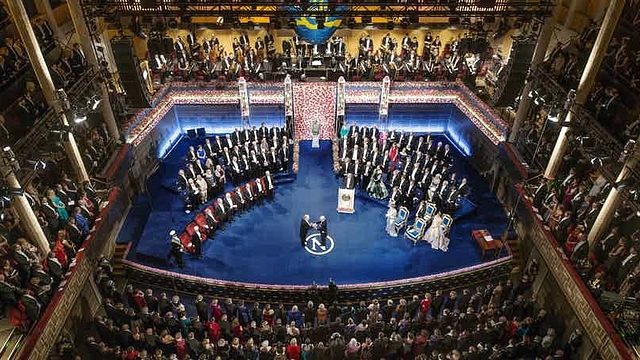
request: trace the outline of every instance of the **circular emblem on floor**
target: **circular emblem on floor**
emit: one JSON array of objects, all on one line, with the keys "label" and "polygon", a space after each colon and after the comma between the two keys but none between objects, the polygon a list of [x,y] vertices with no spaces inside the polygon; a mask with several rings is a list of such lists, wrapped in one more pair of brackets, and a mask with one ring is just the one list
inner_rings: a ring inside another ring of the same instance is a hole
[{"label": "circular emblem on floor", "polygon": [[324,247],[321,244],[321,238],[319,233],[315,233],[307,236],[305,250],[311,254],[320,256],[325,255],[331,252],[334,248],[335,244],[333,239],[328,235],[326,239],[326,243]]}]

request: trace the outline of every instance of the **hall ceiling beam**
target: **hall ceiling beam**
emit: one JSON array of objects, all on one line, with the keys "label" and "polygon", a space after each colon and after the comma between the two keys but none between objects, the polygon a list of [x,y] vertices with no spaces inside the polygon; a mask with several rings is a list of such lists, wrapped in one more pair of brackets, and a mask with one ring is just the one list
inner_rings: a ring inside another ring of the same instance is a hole
[{"label": "hall ceiling beam", "polygon": [[414,5],[400,4],[396,1],[383,1],[370,4],[346,4],[310,3],[302,5],[296,4],[289,5],[281,3],[268,4],[264,2],[252,1],[239,3],[226,0],[214,2],[210,1],[164,0],[131,1],[113,0],[81,0],[82,6],[87,10],[93,8],[97,13],[119,15],[155,16],[266,16],[290,18],[296,16],[332,16],[349,17],[372,16],[404,17],[408,16],[439,17],[514,16],[531,17],[542,17],[551,15],[553,6],[552,2],[542,2],[497,0],[489,6],[485,6],[487,1],[472,1],[457,0],[449,1],[443,4],[427,4]]}]

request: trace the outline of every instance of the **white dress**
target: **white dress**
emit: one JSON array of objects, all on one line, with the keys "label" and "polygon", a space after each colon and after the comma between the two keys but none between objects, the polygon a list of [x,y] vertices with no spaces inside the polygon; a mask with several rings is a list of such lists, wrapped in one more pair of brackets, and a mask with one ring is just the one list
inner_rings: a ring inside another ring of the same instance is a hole
[{"label": "white dress", "polygon": [[444,233],[444,229],[442,225],[442,218],[440,214],[436,214],[433,219],[431,225],[424,234],[423,239],[424,240],[431,244],[432,249],[441,250],[445,252],[448,250],[449,240]]},{"label": "white dress", "polygon": [[385,216],[386,216],[386,231],[389,235],[393,237],[398,237],[395,227],[394,223],[397,216],[397,210],[394,208],[389,208]]}]

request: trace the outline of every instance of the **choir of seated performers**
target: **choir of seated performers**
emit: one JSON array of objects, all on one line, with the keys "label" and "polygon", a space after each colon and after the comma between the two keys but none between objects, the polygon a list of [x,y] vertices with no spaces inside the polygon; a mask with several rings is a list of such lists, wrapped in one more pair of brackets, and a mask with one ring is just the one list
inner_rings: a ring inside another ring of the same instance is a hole
[{"label": "choir of seated performers", "polygon": [[240,77],[256,80],[265,80],[265,74],[304,74],[306,69],[317,68],[327,69],[329,74],[344,76],[351,81],[362,80],[379,80],[388,75],[393,80],[447,80],[453,80],[478,73],[483,65],[481,60],[486,54],[472,54],[481,50],[471,50],[459,35],[444,44],[438,36],[426,31],[421,45],[416,36],[410,37],[408,33],[399,41],[387,33],[377,47],[370,34],[362,33],[358,46],[358,52],[353,54],[347,52],[347,45],[342,37],[336,36],[321,44],[309,44],[296,35],[282,41],[282,53],[276,53],[274,37],[268,32],[262,37],[257,37],[253,43],[245,31],[226,48],[215,35],[198,37],[194,31],[185,36],[167,40],[173,41],[173,50],[156,44],[160,39],[150,40],[149,60],[153,70],[164,83],[168,77],[186,81],[235,80]]},{"label": "choir of seated performers", "polygon": [[235,187],[251,179],[262,177],[268,173],[273,174],[289,171],[292,160],[292,153],[288,134],[285,128],[275,127],[267,128],[263,122],[260,127],[246,128],[242,130],[236,129],[233,133],[205,139],[205,143],[190,147],[186,157],[186,168],[178,170],[177,187],[185,196],[186,210],[192,210],[216,197],[225,191],[225,186],[228,180]]},{"label": "choir of seated performers", "polygon": [[[388,198],[390,203],[406,207],[409,211],[417,210],[417,217],[423,217],[427,202],[434,203],[441,212],[452,214],[459,206],[459,198],[468,196],[470,190],[466,178],[458,179],[453,167],[450,144],[434,143],[429,133],[423,136],[393,130],[389,132],[379,131],[375,125],[371,127],[359,127],[354,124],[348,127],[344,124],[338,146],[339,158],[341,165],[338,176],[345,177],[353,173],[356,186],[366,191],[368,195],[379,200]],[[416,210],[415,204],[419,204]]]}]

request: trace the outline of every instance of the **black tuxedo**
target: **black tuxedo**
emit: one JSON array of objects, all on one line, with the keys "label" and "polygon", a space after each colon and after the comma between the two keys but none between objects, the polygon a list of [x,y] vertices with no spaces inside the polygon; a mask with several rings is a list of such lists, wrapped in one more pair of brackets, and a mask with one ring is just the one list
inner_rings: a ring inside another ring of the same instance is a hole
[{"label": "black tuxedo", "polygon": [[191,243],[194,247],[195,251],[195,255],[198,257],[202,256],[201,250],[202,240],[202,234],[194,231],[194,232],[191,238]]},{"label": "black tuxedo", "polygon": [[216,138],[213,144],[214,151],[220,155],[223,151],[224,147],[225,147],[220,138]]},{"label": "black tuxedo", "polygon": [[343,183],[342,187],[346,189],[354,189],[356,185],[357,182],[355,176],[354,176],[351,174],[348,175],[343,178]]},{"label": "black tuxedo", "polygon": [[616,280],[619,285],[621,284],[636,266],[640,260],[640,255],[636,254],[636,255],[631,257],[627,260],[628,257],[623,258],[618,271]]},{"label": "black tuxedo", "polygon": [[311,223],[303,218],[302,220],[301,218],[300,228],[300,232],[299,232],[301,244],[303,247],[306,246],[306,239],[308,231],[313,228],[313,227],[312,223]]},{"label": "black tuxedo", "polygon": [[208,233],[209,237],[212,237],[216,230],[218,225],[218,221],[215,218],[214,214],[212,213],[209,215],[205,215],[206,224],[208,228]]},{"label": "black tuxedo", "polygon": [[350,162],[344,162],[342,165],[341,171],[340,172],[341,176],[346,176],[346,174],[353,173],[353,168],[354,164]]},{"label": "black tuxedo", "polygon": [[323,221],[316,222],[317,228],[320,232],[321,240],[321,245],[324,246],[326,245],[327,229],[327,223],[326,219]]},{"label": "black tuxedo", "polygon": [[264,185],[266,189],[266,195],[269,200],[272,200],[274,196],[275,190],[275,184],[271,175],[266,175],[264,178]]},{"label": "black tuxedo", "polygon": [[186,176],[178,175],[177,182],[178,191],[179,190],[187,189],[188,181]]},{"label": "black tuxedo", "polygon": [[608,254],[618,242],[620,238],[620,235],[611,233],[597,243],[594,249],[594,253],[597,258],[600,262],[604,261],[608,255]]},{"label": "black tuxedo", "polygon": [[574,261],[580,260],[586,258],[588,254],[589,250],[589,246],[588,241],[584,240],[575,245],[573,249],[573,254],[572,252],[571,259]]},{"label": "black tuxedo", "polygon": [[230,219],[230,209],[227,209],[224,204],[224,200],[222,203],[219,203],[214,206],[216,217],[218,219],[223,223],[228,222]]}]

